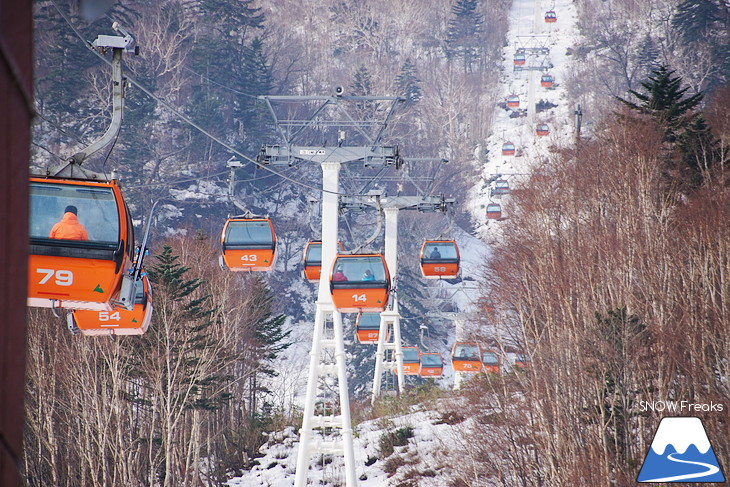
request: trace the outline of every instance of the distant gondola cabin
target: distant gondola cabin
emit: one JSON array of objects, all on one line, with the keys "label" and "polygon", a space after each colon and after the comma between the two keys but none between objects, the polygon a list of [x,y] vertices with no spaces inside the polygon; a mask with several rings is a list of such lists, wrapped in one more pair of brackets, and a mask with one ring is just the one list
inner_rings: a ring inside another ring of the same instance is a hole
[{"label": "distant gondola cabin", "polygon": [[[364,344],[377,344],[379,339],[380,321],[381,323],[380,314],[381,313],[373,312],[358,313],[355,326],[356,330],[356,337],[359,343]],[[386,343],[390,337],[387,332],[385,339]]]},{"label": "distant gondola cabin", "polygon": [[276,237],[273,224],[269,218],[255,218],[233,217],[227,220],[222,233],[222,262],[230,271],[267,271],[272,269],[275,261]]},{"label": "distant gondola cabin", "polygon": [[514,144],[510,142],[505,142],[502,147],[502,155],[505,156],[514,156],[515,154],[516,149]]},{"label": "distant gondola cabin", "polygon": [[335,308],[341,312],[383,311],[387,304],[390,288],[390,277],[383,254],[355,254],[351,255],[337,254],[330,275],[330,287]]},{"label": "distant gondola cabin", "polygon": [[540,83],[542,87],[551,88],[553,87],[554,79],[552,75],[547,73],[546,73],[541,76],[541,78]]},{"label": "distant gondola cabin", "polygon": [[488,203],[486,210],[486,215],[487,219],[491,219],[498,220],[502,218],[501,205],[497,203]]},{"label": "distant gondola cabin", "polygon": [[68,316],[69,324],[76,326],[82,335],[140,335],[146,332],[151,321],[153,311],[151,286],[145,273],[142,278],[135,283],[136,290],[133,310],[129,311],[123,308],[118,308],[108,311],[75,310]]},{"label": "distant gondola cabin", "polygon": [[536,128],[536,135],[541,136],[545,136],[549,135],[549,126],[546,124],[538,124]]},{"label": "distant gondola cabin", "polygon": [[550,10],[545,13],[544,19],[546,23],[555,23],[557,20],[556,12],[552,10]]},{"label": "distant gondola cabin", "polygon": [[455,371],[459,372],[476,373],[481,371],[481,351],[480,347],[477,343],[457,342],[452,346],[452,364]]},{"label": "distant gondola cabin", "polygon": [[[303,255],[303,274],[306,279],[311,282],[318,282],[321,276],[322,254],[322,241],[309,241],[305,247]],[[340,250],[344,250],[341,242],[337,242]]]},{"label": "distant gondola cabin", "polygon": [[425,352],[420,354],[420,370],[419,375],[422,377],[441,377],[443,373],[443,359],[440,353],[432,352]]},{"label": "distant gondola cabin", "polygon": [[420,351],[418,347],[402,347],[403,357],[404,375],[419,375],[421,366],[420,359]]},{"label": "distant gondola cabin", "polygon": [[520,66],[525,65],[526,61],[526,58],[524,54],[520,52],[514,54],[513,63],[516,66]]},{"label": "distant gondola cabin", "polygon": [[482,353],[482,370],[486,373],[499,374],[500,370],[501,362],[498,353],[494,351],[489,350]]},{"label": "distant gondola cabin", "polygon": [[522,353],[518,353],[515,357],[514,366],[518,368],[525,368],[529,367],[529,358],[526,354]]},{"label": "distant gondola cabin", "polygon": [[501,196],[510,194],[511,191],[509,183],[506,179],[497,179],[495,182],[494,188],[492,191],[492,196]]},{"label": "distant gondola cabin", "polygon": [[30,245],[28,265],[28,306],[111,311],[119,297],[122,278],[132,268],[135,244],[132,220],[117,182],[60,178],[30,178]]},{"label": "distant gondola cabin", "polygon": [[520,99],[518,95],[510,95],[507,99],[506,103],[508,108],[519,108],[520,103]]},{"label": "distant gondola cabin", "polygon": [[458,246],[454,240],[428,240],[423,243],[420,255],[421,269],[422,275],[428,279],[440,279],[438,278],[452,279],[459,276],[460,256]]},{"label": "distant gondola cabin", "polygon": [[304,251],[303,260],[303,271],[305,278],[311,282],[315,282],[319,281],[321,273],[322,247],[321,241],[311,241],[307,243]]}]

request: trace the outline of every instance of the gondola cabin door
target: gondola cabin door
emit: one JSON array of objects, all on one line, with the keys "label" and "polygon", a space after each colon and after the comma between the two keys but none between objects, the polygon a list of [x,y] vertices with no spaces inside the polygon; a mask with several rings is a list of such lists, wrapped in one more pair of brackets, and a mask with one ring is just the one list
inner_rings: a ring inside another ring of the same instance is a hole
[{"label": "gondola cabin door", "polygon": [[458,247],[454,240],[428,240],[423,243],[420,255],[421,271],[423,276],[428,279],[452,279],[458,277],[460,268],[460,255]]},{"label": "gondola cabin door", "polygon": [[98,181],[56,178],[30,178],[30,235],[28,305],[35,307],[50,307],[110,311],[114,308],[114,300],[118,298],[122,277],[132,268],[134,248],[134,234],[130,215],[116,181],[102,182]]},{"label": "gondola cabin door", "polygon": [[339,312],[383,311],[387,305],[390,288],[390,277],[383,254],[355,254],[351,255],[337,254],[330,275],[330,287],[334,306]]},{"label": "gondola cabin door", "polygon": [[222,262],[230,271],[267,271],[272,269],[275,261],[276,237],[273,224],[269,218],[248,218],[234,217],[227,220],[222,233]]}]

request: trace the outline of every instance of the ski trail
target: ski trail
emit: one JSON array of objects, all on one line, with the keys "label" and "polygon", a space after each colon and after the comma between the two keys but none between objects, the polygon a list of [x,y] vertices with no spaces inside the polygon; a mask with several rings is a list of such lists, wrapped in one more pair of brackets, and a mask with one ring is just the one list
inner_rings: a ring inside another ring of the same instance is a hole
[{"label": "ski trail", "polygon": [[696,465],[709,468],[704,472],[679,475],[675,476],[646,480],[642,480],[642,482],[672,482],[682,480],[687,480],[700,478],[712,475],[719,472],[719,468],[713,465],[707,463],[678,459],[672,456],[678,453],[673,453],[667,456],[667,459],[674,462]]}]

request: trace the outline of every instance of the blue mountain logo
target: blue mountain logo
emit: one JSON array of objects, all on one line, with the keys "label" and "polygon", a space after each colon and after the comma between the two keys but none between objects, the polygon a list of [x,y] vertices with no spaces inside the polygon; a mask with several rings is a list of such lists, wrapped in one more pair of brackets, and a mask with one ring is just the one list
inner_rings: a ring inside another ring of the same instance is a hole
[{"label": "blue mountain logo", "polygon": [[645,459],[636,482],[670,483],[675,482],[695,482],[699,483],[714,482],[724,482],[725,478],[721,470],[701,420],[696,417],[665,417],[661,421]]}]

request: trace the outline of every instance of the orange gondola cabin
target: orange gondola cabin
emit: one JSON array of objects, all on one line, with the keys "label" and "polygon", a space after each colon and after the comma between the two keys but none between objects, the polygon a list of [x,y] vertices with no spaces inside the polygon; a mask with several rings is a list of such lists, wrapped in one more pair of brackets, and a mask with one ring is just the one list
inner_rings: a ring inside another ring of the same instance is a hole
[{"label": "orange gondola cabin", "polygon": [[443,373],[443,359],[440,353],[434,352],[425,352],[420,354],[420,370],[419,375],[422,377],[441,377]]},{"label": "orange gondola cabin", "polygon": [[507,99],[506,103],[507,107],[512,108],[519,108],[520,103],[520,99],[518,95],[510,95]]},{"label": "orange gondola cabin", "polygon": [[304,251],[303,260],[303,272],[306,279],[311,282],[317,282],[320,280],[321,272],[322,248],[322,241],[311,241],[307,243]]},{"label": "orange gondola cabin", "polygon": [[103,311],[111,311],[118,302],[122,278],[132,268],[135,246],[132,220],[117,182],[63,178],[31,177],[30,182],[30,246],[28,270],[28,306],[49,307]]},{"label": "orange gondola cabin", "polygon": [[454,371],[460,372],[475,373],[480,372],[482,367],[480,346],[476,343],[458,342],[453,345],[452,352],[452,363]]},{"label": "orange gondola cabin", "polygon": [[522,66],[526,64],[526,58],[523,52],[518,52],[514,54],[513,62],[514,66]]},{"label": "orange gondola cabin", "polygon": [[515,357],[514,366],[517,368],[528,368],[530,362],[529,358],[526,354],[522,353],[518,353]]},{"label": "orange gondola cabin", "polygon": [[151,286],[147,275],[143,274],[142,278],[136,282],[136,290],[133,310],[129,311],[123,308],[119,308],[109,311],[76,310],[68,315],[69,324],[70,328],[77,328],[81,334],[93,336],[98,335],[140,335],[146,332],[151,321],[153,311]]},{"label": "orange gondola cabin", "polygon": [[546,73],[541,76],[541,78],[540,83],[542,87],[551,88],[553,87],[554,79],[552,75],[547,73]]},{"label": "orange gondola cabin", "polygon": [[423,243],[420,255],[421,269],[422,275],[428,279],[452,279],[458,277],[460,268],[460,255],[458,247],[454,240],[428,240]]},{"label": "orange gondola cabin", "polygon": [[482,369],[485,373],[490,374],[499,374],[501,366],[500,355],[496,352],[491,350],[487,350],[482,353]]},{"label": "orange gondola cabin", "polygon": [[509,183],[506,179],[496,179],[494,187],[491,193],[493,197],[494,196],[501,196],[510,194],[511,191]]},{"label": "orange gondola cabin", "polygon": [[390,288],[390,276],[383,254],[355,254],[351,255],[337,254],[330,275],[330,288],[335,308],[341,312],[383,311],[387,305]]},{"label": "orange gondola cabin", "polygon": [[272,222],[269,218],[256,218],[232,217],[227,220],[222,233],[222,255],[221,262],[222,266],[232,271],[267,271],[272,269],[275,261],[276,253],[276,236]]},{"label": "orange gondola cabin", "polygon": [[[380,325],[380,313],[366,312],[358,314],[355,327],[357,340],[362,344],[378,344]],[[389,334],[386,333],[386,341],[390,340]]]},{"label": "orange gondola cabin", "polygon": [[502,155],[505,156],[514,156],[516,151],[515,145],[513,143],[509,142],[505,142],[502,147]]},{"label": "orange gondola cabin", "polygon": [[486,208],[486,215],[487,219],[499,220],[502,218],[501,205],[497,203],[489,203]]},{"label": "orange gondola cabin", "polygon": [[420,361],[420,351],[418,347],[402,347],[403,359],[404,375],[419,375],[420,373],[421,362]]},{"label": "orange gondola cabin", "polygon": [[541,136],[545,136],[549,135],[549,126],[546,124],[538,124],[536,128],[536,135]]},{"label": "orange gondola cabin", "polygon": [[546,23],[555,23],[557,20],[556,12],[552,10],[550,10],[545,13],[544,19]]}]

